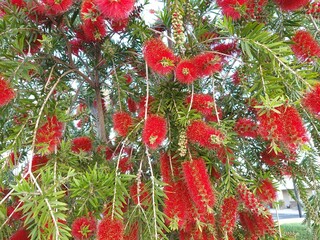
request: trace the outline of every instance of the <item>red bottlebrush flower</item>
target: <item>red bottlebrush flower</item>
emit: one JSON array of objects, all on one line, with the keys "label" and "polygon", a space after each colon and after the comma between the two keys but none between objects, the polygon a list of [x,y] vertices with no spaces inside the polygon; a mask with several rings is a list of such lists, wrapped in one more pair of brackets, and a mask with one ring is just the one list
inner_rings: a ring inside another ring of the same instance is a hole
[{"label": "red bottlebrush flower", "polygon": [[23,50],[23,51],[25,54],[29,54],[33,55],[40,51],[40,49],[42,45],[41,41],[42,39],[42,35],[38,34],[35,40],[30,43],[26,44],[25,45],[25,46]]},{"label": "red bottlebrush flower", "polygon": [[[142,207],[147,208],[150,202],[150,194],[146,188],[145,184],[141,182],[139,187],[137,183],[134,183],[130,188],[130,195],[134,203],[134,204],[138,205],[140,203]],[[139,188],[139,194],[138,191],[138,186]],[[139,200],[138,198],[139,196]]]},{"label": "red bottlebrush flower", "polygon": [[101,15],[94,1],[95,0],[83,0],[80,11],[80,16],[83,21],[86,20],[90,19],[90,20],[94,21]]},{"label": "red bottlebrush flower", "polygon": [[38,129],[36,136],[36,146],[40,149],[45,149],[50,153],[57,149],[58,145],[60,144],[60,140],[62,136],[63,132],[63,123],[59,122],[56,116],[51,116],[53,117],[47,117],[47,122]]},{"label": "red bottlebrush flower", "polygon": [[222,146],[221,146],[216,149],[217,158],[224,164],[228,163],[228,164],[232,165],[233,164],[235,159],[233,150],[228,147]]},{"label": "red bottlebrush flower", "polygon": [[71,150],[76,153],[80,153],[81,151],[86,152],[90,152],[92,149],[92,140],[88,137],[84,136],[82,137],[78,137],[72,140],[72,145]]},{"label": "red bottlebrush flower", "polygon": [[94,218],[92,217],[81,217],[74,220],[71,227],[71,233],[73,237],[77,240],[82,240],[91,238],[95,233],[96,231],[96,222]]},{"label": "red bottlebrush flower", "polygon": [[214,111],[214,100],[212,96],[208,94],[194,94],[192,99],[192,95],[187,96],[186,101],[186,103],[189,105],[191,103],[191,99],[192,100],[192,104],[191,109],[194,109],[201,113],[206,117],[212,115]]},{"label": "red bottlebrush flower", "polygon": [[[143,118],[145,117],[146,103],[146,97],[141,97],[141,98],[138,104],[138,116],[139,118]],[[150,109],[151,105],[154,100],[155,99],[151,96],[149,96],[148,101],[147,113],[150,113]]]},{"label": "red bottlebrush flower", "polygon": [[0,107],[7,105],[13,98],[14,100],[15,94],[14,90],[10,87],[8,82],[2,77],[0,75]]},{"label": "red bottlebrush flower", "polygon": [[282,10],[287,11],[292,11],[297,10],[307,5],[310,1],[311,0],[293,0],[295,1],[289,0],[274,0],[275,2]]},{"label": "red bottlebrush flower", "polygon": [[295,33],[295,34],[292,39],[293,43],[291,46],[292,51],[293,51],[297,58],[301,60],[301,61],[305,61],[309,62],[313,60],[315,58],[320,58],[320,45],[314,38],[310,33],[304,30],[300,30]]},{"label": "red bottlebrush flower", "polygon": [[115,20],[111,21],[111,26],[113,31],[116,32],[121,32],[126,30],[129,20],[129,18],[124,18],[126,19]]},{"label": "red bottlebrush flower", "polygon": [[133,0],[120,0],[116,1],[108,0],[95,0],[96,3],[98,7],[104,16],[113,20],[117,20],[124,19],[128,18],[134,7],[135,1]]},{"label": "red bottlebrush flower", "polygon": [[144,55],[145,60],[149,67],[154,71],[159,74],[165,75],[170,73],[174,68],[175,58],[174,54],[160,39],[156,38],[152,38],[144,43],[143,53]]},{"label": "red bottlebrush flower", "polygon": [[129,113],[123,112],[118,112],[113,115],[113,123],[115,131],[121,136],[124,137],[128,135],[129,129],[132,125],[133,124],[133,120]]},{"label": "red bottlebrush flower", "polygon": [[164,182],[169,184],[173,182],[176,178],[180,178],[181,176],[181,171],[179,167],[180,165],[177,159],[168,155],[167,153],[161,153],[160,158],[160,169],[163,181]]},{"label": "red bottlebrush flower", "polygon": [[138,222],[134,222],[136,223],[133,223],[130,227],[128,232],[124,235],[123,240],[139,240],[139,227]]},{"label": "red bottlebrush flower", "polygon": [[19,221],[22,217],[22,215],[23,217],[22,212],[16,210],[15,212],[15,207],[13,206],[8,206],[7,209],[7,216],[8,218],[11,214],[10,221],[10,222],[13,221]]},{"label": "red bottlebrush flower", "polygon": [[11,236],[9,240],[30,240],[31,238],[29,237],[29,233],[25,228],[21,228],[18,230],[12,235]]},{"label": "red bottlebrush flower", "polygon": [[26,2],[23,0],[11,0],[11,2],[10,0],[11,4],[17,6],[19,8],[24,8],[26,6]]},{"label": "red bottlebrush flower", "polygon": [[126,74],[125,76],[124,74],[124,77],[126,81],[126,82],[128,85],[132,83],[133,79],[131,75],[130,74]]},{"label": "red bottlebrush flower", "polygon": [[75,39],[74,39],[69,42],[71,47],[72,54],[76,55],[77,57],[79,54],[79,52],[84,50],[83,44],[83,40],[78,38],[77,38]]},{"label": "red bottlebrush flower", "polygon": [[260,154],[260,155],[262,162],[263,162],[269,166],[273,166],[280,162],[280,160],[287,160],[287,159],[286,155],[281,152],[276,153],[273,149],[269,148],[267,148],[267,149]]},{"label": "red bottlebrush flower", "polygon": [[111,219],[111,217],[106,217],[102,219],[98,226],[97,239],[100,240],[123,240],[124,231],[124,227],[122,222],[119,220],[115,219]]},{"label": "red bottlebrush flower", "polygon": [[234,129],[240,137],[248,137],[255,138],[258,136],[257,131],[258,127],[255,121],[251,119],[247,118],[239,118],[236,123],[234,127]]},{"label": "red bottlebrush flower", "polygon": [[219,180],[221,177],[221,173],[214,167],[212,167],[211,170],[211,176],[215,178],[217,180]]},{"label": "red bottlebrush flower", "polygon": [[225,16],[230,17],[234,20],[236,20],[240,19],[242,14],[245,13],[245,8],[248,1],[249,0],[217,0],[217,4],[222,8],[222,11]]},{"label": "red bottlebrush flower", "polygon": [[106,35],[106,27],[104,21],[105,20],[101,17],[98,17],[94,20],[88,19],[83,21],[82,28],[85,38],[87,42],[93,42],[102,40]]},{"label": "red bottlebrush flower", "polygon": [[218,130],[208,125],[204,122],[199,120],[195,121],[194,121],[188,126],[187,131],[187,139],[192,143],[196,143],[203,147],[209,148],[211,149],[215,149],[219,148],[222,142],[223,138],[224,138],[222,133]]},{"label": "red bottlebrush flower", "polygon": [[235,227],[235,225],[237,217],[237,212],[238,204],[237,200],[233,197],[228,197],[223,200],[223,202],[221,210],[221,216],[220,223],[222,228],[224,232],[232,233]]},{"label": "red bottlebrush flower", "polygon": [[218,122],[218,118],[221,119],[223,118],[223,113],[221,108],[217,106],[217,114],[216,112],[214,108],[213,107],[214,112],[210,115],[205,116],[205,120],[208,122]]},{"label": "red bottlebrush flower", "polygon": [[196,65],[191,61],[193,60],[183,60],[178,63],[175,71],[177,80],[182,83],[187,84],[189,84],[193,82],[197,79],[198,75],[198,69]]},{"label": "red bottlebrush flower", "polygon": [[239,75],[239,72],[238,71],[236,72],[232,75],[232,78],[234,85],[240,85],[241,81],[241,79]]},{"label": "red bottlebrush flower", "polygon": [[290,151],[294,152],[299,145],[306,142],[308,139],[306,134],[306,130],[303,124],[303,122],[298,112],[294,107],[288,106],[281,106],[272,111],[272,110],[263,114],[257,117],[260,123],[258,127],[258,132],[262,137],[263,139],[283,143]]},{"label": "red bottlebrush flower", "polygon": [[250,190],[243,184],[239,184],[237,188],[237,190],[240,201],[244,203],[245,207],[249,210],[254,213],[260,214],[263,211],[265,211],[265,209],[262,204],[261,204]]},{"label": "red bottlebrush flower", "polygon": [[268,179],[264,179],[262,180],[261,180],[258,187],[256,191],[256,194],[259,199],[264,202],[271,203],[276,200],[276,190],[273,185],[272,181]]},{"label": "red bottlebrush flower", "polygon": [[[224,43],[218,44],[213,46],[213,50],[227,55],[231,55],[235,53],[239,53],[240,51],[238,47],[237,49],[237,43],[238,42],[234,41],[230,43]],[[225,57],[226,56],[222,57],[224,59]]]},{"label": "red bottlebrush flower", "polygon": [[245,18],[258,19],[258,20],[262,18],[264,9],[265,9],[265,6],[268,2],[268,0],[248,0],[247,4],[246,5],[246,15],[244,16]]},{"label": "red bottlebrush flower", "polygon": [[126,172],[131,170],[133,168],[133,164],[132,163],[129,159],[128,157],[123,157],[125,158],[121,158],[119,162],[119,168],[122,173],[126,173]]},{"label": "red bottlebrush flower", "polygon": [[198,77],[210,76],[216,72],[220,71],[222,66],[221,63],[221,58],[213,53],[204,53],[199,55],[198,55],[193,58],[193,62],[198,69]]},{"label": "red bottlebrush flower", "polygon": [[182,167],[187,187],[191,197],[198,209],[202,212],[208,212],[209,208],[212,208],[215,202],[215,196],[213,190],[212,185],[209,178],[204,160],[200,158],[201,159],[196,159],[182,163]]},{"label": "red bottlebrush flower", "polygon": [[145,144],[152,149],[156,149],[164,140],[166,136],[167,129],[166,124],[166,120],[162,117],[155,115],[149,115],[146,120],[144,126],[142,134],[142,139],[144,143]]},{"label": "red bottlebrush flower", "polygon": [[31,171],[33,172],[39,169],[45,165],[46,165],[49,160],[46,156],[36,155],[34,155],[32,159],[32,164]]},{"label": "red bottlebrush flower", "polygon": [[305,94],[302,100],[302,103],[310,113],[314,114],[319,120],[320,118],[320,84],[317,84],[311,91]]},{"label": "red bottlebrush flower", "polygon": [[310,4],[308,9],[306,13],[312,15],[313,17],[318,19],[320,16],[320,2],[314,2]]},{"label": "red bottlebrush flower", "polygon": [[43,0],[44,5],[46,10],[47,8],[48,14],[53,15],[59,15],[64,13],[69,10],[72,5],[73,1],[71,0],[62,0],[58,1],[52,0]]},{"label": "red bottlebrush flower", "polygon": [[128,98],[127,100],[127,104],[129,111],[133,113],[137,111],[137,104],[132,98]]}]

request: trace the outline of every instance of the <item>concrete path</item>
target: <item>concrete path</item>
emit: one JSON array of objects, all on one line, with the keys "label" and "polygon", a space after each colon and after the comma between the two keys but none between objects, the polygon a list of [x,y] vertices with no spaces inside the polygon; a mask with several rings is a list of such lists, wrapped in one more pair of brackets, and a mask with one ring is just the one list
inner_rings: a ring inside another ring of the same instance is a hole
[{"label": "concrete path", "polygon": [[[279,221],[280,225],[286,223],[300,223],[304,220],[305,216],[305,214],[306,213],[302,212],[302,218],[299,217],[299,213],[298,210],[292,209],[282,209],[278,210]],[[276,210],[274,209],[269,209],[275,221],[278,221],[276,214]]]}]

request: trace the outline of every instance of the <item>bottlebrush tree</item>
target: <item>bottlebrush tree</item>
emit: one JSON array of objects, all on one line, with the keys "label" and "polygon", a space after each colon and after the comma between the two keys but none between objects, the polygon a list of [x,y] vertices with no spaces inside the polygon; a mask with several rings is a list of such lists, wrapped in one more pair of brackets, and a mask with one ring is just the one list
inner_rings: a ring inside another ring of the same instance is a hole
[{"label": "bottlebrush tree", "polygon": [[[292,196],[304,205],[308,223],[313,227],[315,238],[320,237],[320,195],[319,186],[320,170],[317,160],[320,148],[320,86],[319,75],[320,41],[319,36],[320,2],[310,0],[196,0],[156,2],[159,9],[148,10],[156,1],[137,2],[132,0],[1,0],[0,5],[0,165],[0,239],[94,239],[109,240],[162,239],[214,239],[221,240],[244,239],[280,239],[281,235],[267,207],[276,200],[276,186],[288,176],[296,182],[300,194]],[[307,190],[312,190],[315,194],[308,200]],[[156,21],[149,21],[145,16],[154,17]]]}]

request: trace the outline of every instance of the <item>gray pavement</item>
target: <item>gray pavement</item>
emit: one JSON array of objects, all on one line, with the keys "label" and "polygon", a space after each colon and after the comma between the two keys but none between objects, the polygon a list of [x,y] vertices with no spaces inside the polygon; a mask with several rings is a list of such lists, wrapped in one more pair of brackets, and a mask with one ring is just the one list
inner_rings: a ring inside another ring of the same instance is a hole
[{"label": "gray pavement", "polygon": [[[302,212],[302,216],[300,219],[299,214],[299,213],[297,209],[279,209],[278,211],[279,221],[280,224],[287,223],[298,223],[303,221],[305,217],[305,214],[303,210]],[[276,209],[269,209],[275,221],[278,221],[277,215],[276,213]]]}]

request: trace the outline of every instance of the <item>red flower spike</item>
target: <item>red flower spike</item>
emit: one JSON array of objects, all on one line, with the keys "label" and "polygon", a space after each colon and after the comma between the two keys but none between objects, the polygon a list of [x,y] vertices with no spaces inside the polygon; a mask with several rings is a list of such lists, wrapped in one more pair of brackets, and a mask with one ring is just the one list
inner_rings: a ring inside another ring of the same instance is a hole
[{"label": "red flower spike", "polygon": [[[138,116],[139,118],[143,118],[145,117],[145,113],[146,107],[145,108],[146,102],[146,97],[141,97],[139,102],[138,105]],[[148,102],[147,112],[150,113],[150,109],[151,105],[154,100],[154,97],[150,96],[149,95]]]},{"label": "red flower spike", "polygon": [[167,129],[166,124],[166,120],[162,117],[155,115],[149,115],[146,120],[144,126],[142,134],[142,139],[144,143],[145,144],[152,149],[155,149],[165,140],[166,136]]},{"label": "red flower spike", "polygon": [[272,111],[266,112],[265,114],[258,116],[258,120],[260,123],[258,127],[258,132],[263,139],[273,141],[284,144],[290,152],[295,152],[298,146],[304,143],[308,140],[306,130],[303,123],[301,117],[298,112],[294,107],[288,106],[281,106],[274,109],[278,112]]},{"label": "red flower spike", "polygon": [[138,222],[133,223],[130,227],[129,230],[124,236],[123,240],[139,240],[139,227]]},{"label": "red flower spike", "polygon": [[115,219],[111,219],[111,217],[106,217],[102,219],[98,226],[97,239],[100,240],[123,240],[124,231],[124,227],[122,222],[119,220]]},{"label": "red flower spike", "polygon": [[77,240],[82,240],[91,238],[95,233],[96,231],[96,222],[94,218],[92,217],[81,217],[74,220],[71,227],[71,233],[73,237]]},{"label": "red flower spike", "polygon": [[78,137],[72,140],[72,145],[71,150],[76,153],[80,153],[81,151],[86,152],[90,152],[92,149],[92,140],[88,137],[84,136],[82,137]]},{"label": "red flower spike", "polygon": [[224,137],[222,133],[218,130],[208,125],[204,122],[200,120],[196,120],[198,121],[193,121],[187,128],[187,137],[188,141],[192,143],[196,143],[203,147],[211,149],[218,149],[220,146]]},{"label": "red flower spike", "polygon": [[201,159],[196,159],[182,163],[182,167],[187,187],[191,197],[198,209],[202,212],[208,212],[209,208],[212,208],[215,202],[215,196],[213,190],[212,185],[209,178],[204,160],[200,158]]},{"label": "red flower spike", "polygon": [[59,122],[56,116],[51,116],[53,117],[47,117],[47,122],[38,129],[36,136],[36,145],[38,149],[42,149],[47,148],[47,152],[52,153],[59,146],[61,137],[62,137],[63,131],[63,123]]},{"label": "red flower spike", "polygon": [[31,238],[29,237],[29,233],[25,228],[21,228],[18,230],[12,235],[11,236],[9,240],[30,240]]},{"label": "red flower spike", "polygon": [[269,148],[267,148],[267,149],[260,154],[260,155],[262,162],[263,162],[269,166],[273,166],[280,162],[280,160],[287,160],[287,157],[281,152],[276,153],[273,149]]},{"label": "red flower spike", "polygon": [[257,125],[255,121],[249,118],[239,118],[236,123],[234,129],[240,137],[248,137],[255,138],[258,136],[257,131],[258,126]]},{"label": "red flower spike", "polygon": [[118,112],[113,115],[113,123],[115,131],[121,136],[124,137],[126,137],[129,131],[129,129],[132,125],[133,124],[133,120],[129,113],[123,112]]},{"label": "red flower spike", "polygon": [[217,0],[217,4],[222,8],[222,11],[225,16],[230,17],[234,20],[237,20],[241,18],[241,9],[245,9],[248,0]]},{"label": "red flower spike", "polygon": [[275,2],[282,10],[287,11],[294,11],[299,9],[307,5],[310,1],[311,0],[274,0]]},{"label": "red flower spike", "polygon": [[22,212],[15,210],[15,206],[8,206],[7,209],[7,216],[8,218],[11,214],[10,221],[10,222],[15,221],[19,221],[23,216]]},{"label": "red flower spike", "polygon": [[177,159],[169,156],[167,153],[161,153],[160,158],[160,169],[163,181],[164,182],[169,184],[173,182],[176,178],[180,178],[181,176],[181,172],[179,167],[180,165]]},{"label": "red flower spike", "polygon": [[197,78],[199,74],[198,73],[198,69],[196,65],[190,60],[183,60],[178,63],[175,71],[177,80],[182,83],[185,84],[189,84],[195,81]]},{"label": "red flower spike", "polygon": [[134,8],[135,1],[133,0],[120,0],[116,1],[110,0],[95,0],[96,3],[98,7],[104,16],[105,17],[114,20],[119,20],[128,18],[130,13],[131,13]]},{"label": "red flower spike", "polygon": [[250,190],[243,184],[239,184],[237,188],[237,193],[238,191],[240,201],[244,203],[245,207],[252,212],[257,214],[261,214],[261,211],[264,211],[265,209],[262,204],[261,204]]},{"label": "red flower spike", "polygon": [[10,87],[8,82],[2,77],[0,75],[0,107],[7,105],[13,98],[14,100],[15,94],[14,90]]},{"label": "red flower spike", "polygon": [[186,103],[189,105],[191,102],[191,98],[192,100],[192,106],[191,108],[196,110],[201,113],[206,117],[210,116],[213,114],[214,110],[214,100],[212,96],[208,94],[193,94],[193,100],[191,95],[187,96],[186,101]]},{"label": "red flower spike", "polygon": [[119,168],[122,173],[126,173],[126,172],[131,170],[133,168],[133,164],[132,163],[129,159],[128,157],[123,157],[125,158],[120,159],[119,164]]},{"label": "red flower spike", "polygon": [[306,13],[312,15],[313,17],[318,19],[320,16],[320,2],[314,2],[310,4],[308,9]]},{"label": "red flower spike", "polygon": [[228,197],[223,200],[223,202],[221,210],[221,216],[220,223],[223,230],[223,232],[232,233],[235,227],[237,216],[237,212],[238,204],[237,200],[233,197]]},{"label": "red flower spike", "polygon": [[17,6],[18,8],[22,8],[26,7],[26,2],[23,0],[11,0],[11,2],[10,0],[11,4]]},{"label": "red flower spike", "polygon": [[137,111],[137,104],[133,99],[129,97],[127,100],[127,105],[130,112],[133,113]]},{"label": "red flower spike", "polygon": [[[139,184],[135,183],[130,187],[130,195],[134,203],[134,204],[138,205],[139,201],[141,205],[142,205],[143,208],[147,208],[150,202],[150,194],[147,190],[144,183],[141,183],[139,188],[139,195],[138,194],[138,185]],[[138,199],[138,195],[139,197],[139,200]]]},{"label": "red flower spike", "polygon": [[302,100],[303,107],[304,105],[308,111],[314,115],[319,119],[320,119],[320,84],[317,84],[312,90],[312,91],[305,94]]},{"label": "red flower spike", "polygon": [[47,14],[54,15],[60,15],[64,13],[69,10],[72,5],[73,1],[71,0],[62,0],[58,1],[52,0],[43,0],[44,6],[45,4],[45,9],[47,10]]},{"label": "red flower spike", "polygon": [[197,66],[198,70],[198,77],[210,76],[211,75],[221,70],[222,67],[221,62],[221,58],[213,53],[204,53],[194,57],[192,61],[193,61],[194,65]]},{"label": "red flower spike", "polygon": [[310,33],[304,30],[300,30],[295,33],[295,34],[292,39],[293,43],[294,42],[291,46],[292,51],[293,51],[297,58],[301,60],[301,61],[305,61],[309,62],[313,60],[315,58],[320,58],[320,45],[314,38]]},{"label": "red flower spike", "polygon": [[271,180],[267,179],[262,179],[264,180],[261,180],[257,189],[256,192],[257,197],[262,201],[267,203],[271,203],[276,200],[276,195],[277,197],[276,190],[273,185]]},{"label": "red flower spike", "polygon": [[94,42],[102,40],[106,35],[106,27],[104,21],[102,17],[99,17],[94,20],[88,19],[84,20],[84,21],[82,25],[83,34],[84,32],[86,42]]},{"label": "red flower spike", "polygon": [[[111,21],[111,26],[113,31],[116,32],[121,32],[126,30],[129,20],[129,18],[124,18],[126,19],[116,20]],[[127,81],[128,85],[129,84],[132,83]],[[131,80],[132,82],[132,79]]]},{"label": "red flower spike", "polygon": [[221,146],[216,149],[217,158],[224,164],[227,164],[232,165],[233,164],[235,159],[233,150],[228,147],[222,146]]},{"label": "red flower spike", "polygon": [[170,73],[174,68],[175,58],[174,54],[160,39],[156,38],[152,38],[144,43],[143,53],[144,55],[145,60],[149,67],[154,71],[159,74],[166,75]]}]

